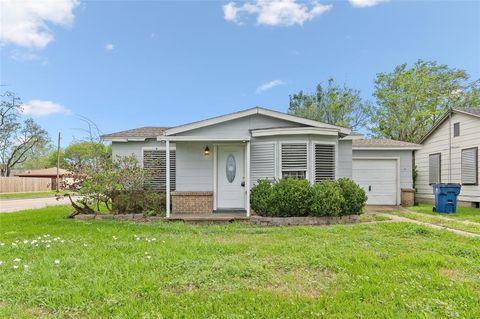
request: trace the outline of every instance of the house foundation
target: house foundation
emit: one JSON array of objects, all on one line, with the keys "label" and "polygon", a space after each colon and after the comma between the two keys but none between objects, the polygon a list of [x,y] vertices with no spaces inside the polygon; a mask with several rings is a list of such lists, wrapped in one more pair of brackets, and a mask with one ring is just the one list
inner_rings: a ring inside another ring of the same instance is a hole
[{"label": "house foundation", "polygon": [[175,191],[171,193],[172,209],[172,214],[211,214],[213,210],[213,192],[195,192]]}]

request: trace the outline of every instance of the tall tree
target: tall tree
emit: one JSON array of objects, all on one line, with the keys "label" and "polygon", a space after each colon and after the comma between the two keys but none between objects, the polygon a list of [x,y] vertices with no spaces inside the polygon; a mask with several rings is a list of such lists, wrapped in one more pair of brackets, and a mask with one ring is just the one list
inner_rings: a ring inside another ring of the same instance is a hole
[{"label": "tall tree", "polygon": [[344,86],[337,86],[333,79],[329,79],[326,87],[323,87],[321,83],[317,85],[316,90],[313,94],[305,94],[302,90],[298,93],[289,96],[289,113],[306,118],[327,123],[351,128],[355,130],[364,127],[368,121],[369,107],[368,103],[363,103],[358,91]]},{"label": "tall tree", "polygon": [[371,117],[373,126],[372,133],[378,137],[396,139],[411,142],[417,142],[432,126],[439,117],[449,108],[462,107],[480,107],[480,90],[478,81],[469,82],[469,76],[466,71],[452,68],[436,62],[419,60],[410,68],[406,63],[396,67],[392,73],[378,73],[375,82],[375,90],[373,94],[376,99],[376,105],[373,109]]},{"label": "tall tree", "polygon": [[39,148],[43,148],[49,142],[48,133],[31,119],[27,119],[22,122],[20,119],[19,112],[21,109],[19,105],[19,99],[13,92],[7,92],[1,95],[2,100],[0,104],[0,172],[1,176],[9,176],[12,168],[26,161],[29,157],[33,156]]}]

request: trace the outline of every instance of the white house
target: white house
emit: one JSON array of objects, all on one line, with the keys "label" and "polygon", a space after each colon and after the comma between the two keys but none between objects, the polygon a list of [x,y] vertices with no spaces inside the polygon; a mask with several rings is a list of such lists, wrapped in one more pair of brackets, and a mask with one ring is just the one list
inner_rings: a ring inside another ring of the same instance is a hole
[{"label": "white house", "polygon": [[432,188],[433,183],[460,183],[462,187],[461,192],[458,198],[461,204],[466,204],[473,207],[479,207],[480,199],[479,172],[478,164],[480,156],[479,152],[480,142],[480,109],[452,109],[444,114],[420,141],[422,148],[415,151],[415,163],[419,174],[416,181],[417,197],[418,201],[430,201],[434,199]]},{"label": "white house", "polygon": [[104,135],[102,139],[112,142],[113,157],[134,154],[146,168],[152,167],[155,158],[163,173],[151,182],[167,193],[167,213],[187,213],[240,212],[250,216],[249,198],[250,189],[258,179],[278,179],[289,176],[307,179],[312,182],[347,177],[355,179],[368,192],[369,204],[400,205],[402,197],[402,189],[412,189],[412,151],[421,147],[416,144],[387,140],[362,140],[358,134],[352,134],[351,129],[310,120],[262,108],[257,107],[171,128],[159,127],[147,127]]}]

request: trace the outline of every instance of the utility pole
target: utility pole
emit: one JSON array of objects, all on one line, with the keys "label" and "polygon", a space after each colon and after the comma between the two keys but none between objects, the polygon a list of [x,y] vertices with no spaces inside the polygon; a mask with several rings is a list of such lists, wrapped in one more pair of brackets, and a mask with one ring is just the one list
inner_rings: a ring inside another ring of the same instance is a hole
[{"label": "utility pole", "polygon": [[57,169],[56,186],[56,191],[58,194],[59,190],[59,184],[60,180],[59,176],[60,158],[60,146],[61,134],[59,131],[58,135],[57,150]]}]

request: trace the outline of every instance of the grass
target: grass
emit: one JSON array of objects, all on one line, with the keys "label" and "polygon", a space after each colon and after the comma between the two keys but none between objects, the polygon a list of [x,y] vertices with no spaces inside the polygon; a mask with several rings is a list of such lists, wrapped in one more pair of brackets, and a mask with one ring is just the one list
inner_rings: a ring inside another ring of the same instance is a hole
[{"label": "grass", "polygon": [[430,215],[429,214],[402,212],[393,212],[393,214],[404,217],[416,220],[433,224],[454,229],[460,230],[472,233],[480,234],[480,223],[476,224],[466,223],[459,220],[448,220],[441,216]]},{"label": "grass", "polygon": [[433,205],[429,204],[421,204],[418,206],[410,207],[409,209],[417,212],[431,215],[447,217],[448,218],[476,222],[480,223],[480,209],[476,208],[457,207],[457,212],[453,214],[445,214],[434,212],[432,211]]},{"label": "grass", "polygon": [[0,200],[19,199],[38,198],[47,197],[51,197],[55,196],[56,192],[54,191],[50,191],[46,192],[32,192],[12,193],[0,193]]},{"label": "grass", "polygon": [[457,207],[457,212],[454,214],[445,214],[437,213],[432,211],[432,205],[422,204],[419,206],[411,207],[408,209],[414,212],[404,212],[406,211],[393,212],[393,214],[404,217],[445,227],[464,231],[477,234],[480,234],[480,209],[471,208]]},{"label": "grass", "polygon": [[263,228],[241,224],[201,226],[162,222],[148,224],[108,221],[78,221],[66,219],[69,209],[66,205],[31,211],[0,215],[0,260],[4,261],[0,268],[0,317],[31,318],[174,318],[357,318],[361,317],[394,318],[480,318],[480,240],[406,223],[387,223],[363,225],[339,225],[327,227],[289,227]]}]

